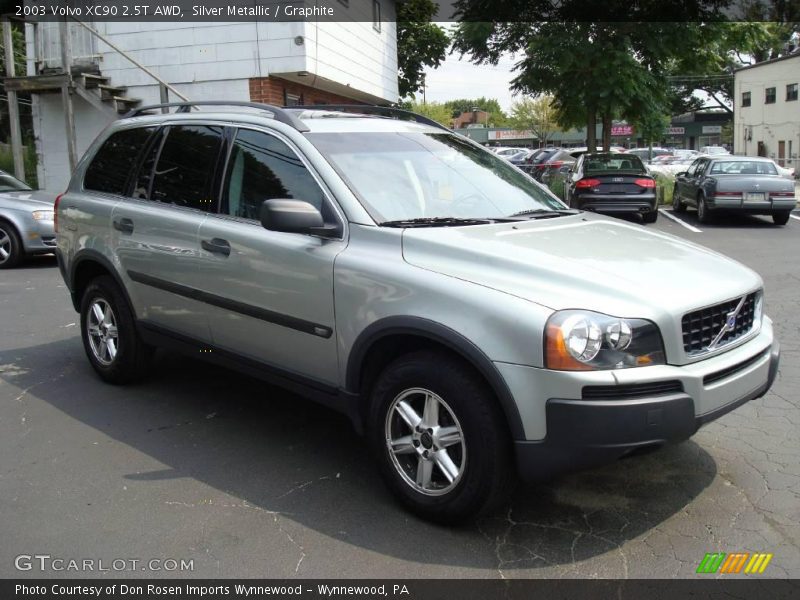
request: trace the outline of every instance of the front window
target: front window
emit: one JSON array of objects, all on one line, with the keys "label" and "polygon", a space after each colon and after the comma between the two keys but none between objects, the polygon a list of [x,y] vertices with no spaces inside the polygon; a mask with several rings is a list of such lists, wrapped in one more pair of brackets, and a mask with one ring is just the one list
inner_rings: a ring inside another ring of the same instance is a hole
[{"label": "front window", "polygon": [[793,84],[788,84],[786,87],[786,101],[798,101],[798,83]]},{"label": "front window", "polygon": [[713,165],[710,171],[710,175],[737,174],[750,174],[777,175],[777,170],[774,164],[768,161],[716,161]]},{"label": "front window", "polygon": [[770,87],[765,90],[765,104],[771,104],[776,102],[776,87]]},{"label": "front window", "polygon": [[741,102],[742,107],[747,107],[751,106],[751,92],[743,92],[742,95],[742,104]]},{"label": "front window", "polygon": [[481,219],[501,218],[525,211],[548,210],[564,210],[565,206],[546,190],[505,160],[454,135],[446,133],[375,132],[371,133],[311,133],[306,136],[328,159],[377,222],[447,217]]}]

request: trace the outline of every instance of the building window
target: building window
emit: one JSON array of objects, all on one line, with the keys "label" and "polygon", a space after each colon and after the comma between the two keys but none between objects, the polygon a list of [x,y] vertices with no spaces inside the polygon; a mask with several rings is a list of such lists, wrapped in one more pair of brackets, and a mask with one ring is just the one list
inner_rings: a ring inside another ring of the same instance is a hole
[{"label": "building window", "polygon": [[379,0],[373,0],[373,28],[380,33],[381,29],[381,6]]},{"label": "building window", "polygon": [[751,92],[743,92],[742,95],[742,107],[747,107],[751,106]]},{"label": "building window", "polygon": [[798,101],[798,83],[793,84],[788,84],[786,87],[786,101]]},{"label": "building window", "polygon": [[303,105],[303,99],[302,94],[296,94],[288,92],[284,89],[284,106],[290,107],[291,106],[299,106]]},{"label": "building window", "polygon": [[766,88],[765,93],[765,104],[772,104],[776,102],[776,88],[771,86],[770,88]]}]

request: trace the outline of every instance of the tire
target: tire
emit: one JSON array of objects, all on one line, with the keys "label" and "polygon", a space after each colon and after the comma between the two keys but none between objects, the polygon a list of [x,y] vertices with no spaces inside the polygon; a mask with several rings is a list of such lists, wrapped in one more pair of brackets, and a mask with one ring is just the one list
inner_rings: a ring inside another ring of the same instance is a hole
[{"label": "tire", "polygon": [[697,199],[697,213],[699,222],[705,224],[709,223],[711,220],[711,216],[709,213],[704,196],[700,194]]},{"label": "tire", "polygon": [[[404,356],[391,363],[380,375],[372,390],[369,424],[373,450],[378,458],[382,476],[388,486],[408,509],[422,518],[441,523],[456,523],[484,514],[504,502],[512,490],[516,473],[510,437],[504,417],[493,395],[479,376],[468,366],[455,357],[443,352],[425,350]],[[437,406],[438,418],[424,408]]]},{"label": "tire", "polygon": [[781,226],[787,224],[791,215],[791,211],[783,211],[781,212],[777,212],[772,214],[772,218],[774,223]]},{"label": "tire", "polygon": [[24,255],[22,244],[15,228],[5,221],[0,220],[0,269],[9,269],[18,265],[22,259]]},{"label": "tire", "polygon": [[81,334],[86,355],[95,370],[104,381],[114,384],[123,384],[138,380],[146,373],[154,350],[141,341],[133,315],[123,294],[116,282],[109,276],[100,276],[91,281],[83,295],[80,308]]},{"label": "tire", "polygon": [[673,199],[672,208],[673,212],[681,213],[686,211],[686,205],[681,201],[677,185],[673,189]]},{"label": "tire", "polygon": [[643,223],[647,224],[651,224],[656,223],[658,216],[658,209],[652,210],[642,215]]}]

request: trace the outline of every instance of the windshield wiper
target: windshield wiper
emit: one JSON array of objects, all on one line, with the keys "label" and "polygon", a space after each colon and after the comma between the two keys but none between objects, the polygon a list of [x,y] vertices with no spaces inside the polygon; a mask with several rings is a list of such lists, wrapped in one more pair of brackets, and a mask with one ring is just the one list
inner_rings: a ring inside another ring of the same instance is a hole
[{"label": "windshield wiper", "polygon": [[542,218],[551,218],[569,215],[579,214],[580,211],[573,209],[544,209],[538,208],[536,209],[525,210],[509,215],[512,217],[524,216],[535,219]]},{"label": "windshield wiper", "polygon": [[477,225],[488,224],[496,222],[503,222],[511,220],[506,218],[469,218],[447,217],[422,217],[418,218],[386,221],[379,223],[380,226],[393,227],[400,227],[453,226]]}]

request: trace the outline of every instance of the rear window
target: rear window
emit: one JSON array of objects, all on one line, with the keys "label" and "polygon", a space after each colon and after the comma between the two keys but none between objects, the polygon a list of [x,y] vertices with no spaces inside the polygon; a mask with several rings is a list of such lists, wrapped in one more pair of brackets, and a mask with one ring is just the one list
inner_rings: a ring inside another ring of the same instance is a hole
[{"label": "rear window", "polygon": [[126,185],[131,169],[136,165],[138,157],[155,128],[150,127],[123,130],[115,133],[106,140],[98,151],[86,171],[84,179],[84,189],[112,194],[123,195],[126,191]]},{"label": "rear window", "polygon": [[626,153],[626,154],[595,155],[585,157],[586,163],[585,171],[588,173],[612,172],[619,171],[640,173],[644,174],[646,171],[642,162],[637,156]]},{"label": "rear window", "polygon": [[752,174],[777,175],[777,169],[773,163],[766,161],[716,161],[712,166],[709,174]]}]

